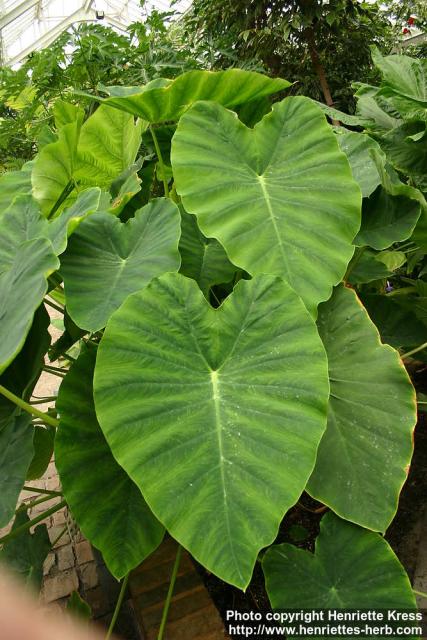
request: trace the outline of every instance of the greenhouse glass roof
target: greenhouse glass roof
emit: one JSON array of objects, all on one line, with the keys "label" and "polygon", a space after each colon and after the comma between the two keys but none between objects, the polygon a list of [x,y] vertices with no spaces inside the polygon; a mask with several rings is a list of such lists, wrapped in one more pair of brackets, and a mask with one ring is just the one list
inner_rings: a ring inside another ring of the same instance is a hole
[{"label": "greenhouse glass roof", "polygon": [[[170,7],[169,0],[155,0],[147,1],[142,8],[138,0],[0,0],[0,30],[1,60],[3,64],[14,65],[21,61],[34,50],[48,46],[53,41],[65,30],[72,25],[81,22],[94,22],[99,21],[103,24],[109,25],[119,30],[125,30],[130,23],[138,21],[143,21],[153,8],[162,11],[168,11]],[[191,0],[179,0],[173,4],[173,10],[179,13],[183,12],[191,5]]]}]

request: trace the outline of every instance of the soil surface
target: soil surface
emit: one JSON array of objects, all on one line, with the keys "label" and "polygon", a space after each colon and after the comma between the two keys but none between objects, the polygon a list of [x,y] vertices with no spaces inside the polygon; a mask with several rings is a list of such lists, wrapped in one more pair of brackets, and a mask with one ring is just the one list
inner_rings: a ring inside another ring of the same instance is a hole
[{"label": "soil surface", "polygon": [[[414,453],[409,474],[400,496],[398,512],[385,536],[404,566],[411,580],[413,579],[422,532],[420,526],[424,513],[427,490],[427,413],[420,413],[414,437]],[[271,609],[265,589],[263,573],[260,564],[257,562],[251,583],[245,593],[225,583],[198,565],[197,566],[206,586],[224,621],[227,610],[234,609],[241,611],[255,611],[266,612]],[[298,504],[289,511],[282,522],[275,544],[286,542],[291,543],[298,547],[313,551],[316,537],[319,531],[319,524],[325,509],[307,494],[303,494]],[[418,392],[427,393],[427,367],[420,364],[419,368],[416,367],[409,373]]]}]

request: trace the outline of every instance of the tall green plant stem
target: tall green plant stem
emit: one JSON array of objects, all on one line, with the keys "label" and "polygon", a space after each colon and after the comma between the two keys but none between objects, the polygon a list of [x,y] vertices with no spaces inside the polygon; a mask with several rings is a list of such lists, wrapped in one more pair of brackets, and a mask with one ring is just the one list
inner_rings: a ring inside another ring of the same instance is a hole
[{"label": "tall green plant stem", "polygon": [[165,630],[167,622],[170,606],[171,601],[175,585],[179,567],[182,553],[182,548],[179,544],[173,568],[168,591],[163,610],[161,622],[158,635],[156,640],[163,640]]},{"label": "tall green plant stem", "polygon": [[31,415],[37,416],[45,423],[55,428],[59,427],[59,421],[54,418],[47,413],[40,411],[33,406],[29,404],[1,385],[0,386],[0,394]]},{"label": "tall green plant stem", "polygon": [[62,308],[58,305],[52,302],[47,298],[44,298],[44,302],[49,306],[63,314],[64,314],[64,309]]},{"label": "tall green plant stem", "polygon": [[164,189],[164,195],[169,198],[169,189],[168,182],[165,171],[165,167],[157,137],[154,130],[153,126],[150,126],[150,130],[151,134],[154,144],[159,163],[162,173],[162,178]]},{"label": "tall green plant stem", "polygon": [[115,626],[123,601],[129,579],[130,573],[128,573],[123,580],[118,598],[111,622],[104,640],[108,640],[111,636]]},{"label": "tall green plant stem", "polygon": [[45,494],[51,496],[62,496],[62,493],[57,491],[48,490],[43,488],[32,487],[24,485],[23,490],[25,491],[34,493]]},{"label": "tall green plant stem", "polygon": [[35,518],[29,521],[17,528],[13,530],[8,534],[0,538],[0,544],[4,544],[34,526],[59,510],[66,506],[66,500],[61,500],[58,504],[52,507],[46,511],[42,513]]},{"label": "tall green plant stem", "polygon": [[427,593],[425,592],[420,591],[415,589],[412,589],[413,593],[417,595],[422,597],[427,598]]},{"label": "tall green plant stem", "polygon": [[50,500],[52,500],[57,496],[48,495],[46,495],[42,497],[30,502],[22,504],[15,512],[15,514],[21,513],[21,512],[38,505]]},{"label": "tall green plant stem", "polygon": [[424,349],[425,348],[427,348],[427,341],[419,346],[401,355],[400,357],[403,359],[413,355],[414,354]]},{"label": "tall green plant stem", "polygon": [[71,178],[61,193],[58,199],[52,208],[48,216],[48,219],[54,217],[55,213],[72,192],[75,189],[76,185],[73,179]]},{"label": "tall green plant stem", "polygon": [[46,404],[44,403],[55,401],[57,398],[57,396],[50,396],[48,397],[42,398],[35,400],[30,401],[29,404],[33,406],[33,405],[42,404]]}]

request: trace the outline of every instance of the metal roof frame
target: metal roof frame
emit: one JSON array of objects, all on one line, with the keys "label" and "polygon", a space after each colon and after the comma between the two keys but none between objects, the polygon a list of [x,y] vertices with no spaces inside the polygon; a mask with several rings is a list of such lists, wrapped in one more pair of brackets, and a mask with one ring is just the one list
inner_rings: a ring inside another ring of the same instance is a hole
[{"label": "metal roof frame", "polygon": [[[69,15],[63,15],[61,9],[66,13],[66,0],[0,0],[0,61],[11,66],[19,64],[31,53],[35,50],[49,46],[60,34],[76,23],[97,21],[96,11],[95,7],[100,1],[108,7],[101,22],[126,33],[127,25],[139,17],[142,21],[145,17],[138,0],[82,0],[79,7],[79,0],[74,0]],[[162,11],[169,10],[169,0],[151,0],[150,4]],[[186,10],[191,3],[191,0],[182,0],[178,4]],[[17,52],[17,45],[18,41],[23,47]],[[54,16],[48,11],[53,9]]]}]

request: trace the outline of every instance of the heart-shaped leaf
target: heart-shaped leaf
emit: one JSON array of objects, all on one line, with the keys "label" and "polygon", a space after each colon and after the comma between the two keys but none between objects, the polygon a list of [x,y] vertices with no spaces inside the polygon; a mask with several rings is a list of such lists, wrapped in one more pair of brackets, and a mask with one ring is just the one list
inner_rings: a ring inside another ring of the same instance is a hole
[{"label": "heart-shaped leaf", "polygon": [[382,85],[386,87],[391,91],[406,97],[423,107],[427,109],[427,61],[423,59],[418,59],[403,55],[398,55],[382,56],[378,49],[374,48],[372,52],[372,58],[375,65],[380,71],[383,77]]},{"label": "heart-shaped leaf", "polygon": [[74,189],[73,176],[77,153],[77,147],[81,122],[76,120],[63,126],[58,132],[58,140],[44,146],[35,159],[31,179],[33,196],[39,204],[43,213],[47,217],[53,214],[61,203],[61,198],[65,201],[67,197]]},{"label": "heart-shaped leaf", "polygon": [[61,384],[57,405],[60,416],[60,424],[55,443],[55,458],[62,485],[64,495],[76,520],[85,536],[100,550],[109,569],[116,578],[120,579],[139,564],[160,544],[164,532],[163,528],[150,511],[139,490],[114,458],[98,424],[93,401],[93,375],[97,349],[84,350]]},{"label": "heart-shaped leaf", "polygon": [[[27,401],[29,400],[44,363],[44,357],[49,347],[51,338],[48,329],[51,321],[45,308],[42,304],[35,312],[32,325],[21,351],[0,377],[0,384],[19,397]],[[16,405],[4,397],[0,395],[0,428],[6,424],[12,415],[19,412]]]},{"label": "heart-shaped leaf", "polygon": [[222,246],[217,240],[206,238],[199,230],[195,216],[188,214],[181,210],[181,235],[179,248],[182,261],[180,273],[195,280],[207,298],[211,286],[230,282],[238,269],[229,260]]},{"label": "heart-shaped leaf", "polygon": [[172,535],[206,567],[224,580],[241,588],[247,587],[259,549],[273,542],[284,513],[296,502],[314,465],[317,447],[324,429],[328,388],[325,354],[314,324],[302,302],[283,280],[270,276],[259,276],[250,281],[240,281],[231,296],[216,310],[210,306],[195,282],[179,274],[166,274],[130,297],[110,319],[99,349],[95,375],[95,400],[98,419],[115,457],[140,488],[151,509]]},{"label": "heart-shaped leaf", "polygon": [[53,251],[51,243],[47,239],[37,238],[21,243],[16,234],[8,234],[0,221],[0,334],[3,338],[0,342],[0,373],[4,371],[22,347],[32,323],[34,312],[39,307],[48,288],[47,277],[58,268],[59,262]]},{"label": "heart-shaped leaf", "polygon": [[81,188],[93,186],[108,189],[113,181],[124,171],[134,163],[141,143],[141,133],[148,124],[136,120],[130,115],[101,105],[89,119],[82,126],[78,144],[77,160],[73,178]]},{"label": "heart-shaped leaf", "polygon": [[373,294],[369,294],[361,297],[362,302],[367,310],[372,321],[376,326],[381,336],[381,341],[389,344],[394,347],[413,347],[423,343],[426,338],[426,327],[421,320],[418,319],[412,304],[412,299],[407,308],[399,303],[398,297],[390,297],[386,295]]},{"label": "heart-shaped leaf", "polygon": [[33,439],[34,431],[31,422],[31,417],[25,414],[9,418],[8,422],[0,426],[0,466],[1,470],[0,479],[0,527],[5,526],[11,519],[15,511],[18,498],[24,484],[33,455]]},{"label": "heart-shaped leaf", "polygon": [[364,609],[416,609],[415,599],[407,574],[389,545],[381,536],[344,521],[330,512],[322,518],[314,554],[287,544],[277,545],[268,550],[263,559],[263,569],[265,574],[267,592],[273,609],[309,609],[313,608]]},{"label": "heart-shaped leaf", "polygon": [[352,172],[354,179],[358,182],[364,198],[370,196],[381,182],[381,179],[374,160],[371,155],[370,151],[374,149],[380,152],[380,148],[377,142],[368,136],[364,134],[344,130],[336,136],[341,149],[347,156]]},{"label": "heart-shaped leaf", "polygon": [[65,250],[69,235],[71,235],[83,219],[97,210],[100,202],[102,192],[97,187],[81,192],[73,204],[53,220],[49,221],[41,215],[40,210],[36,202],[31,196],[23,195],[16,197],[11,205],[5,212],[1,220],[0,226],[3,233],[7,233],[14,237],[15,241],[19,240],[23,242],[37,238],[47,238],[52,244],[53,250],[57,256]]},{"label": "heart-shaped leaf", "polygon": [[421,213],[421,208],[419,203],[404,196],[390,196],[384,188],[380,186],[371,196],[363,201],[361,229],[355,238],[355,244],[360,246],[367,245],[376,249],[385,249],[395,243],[408,239],[412,234]]},{"label": "heart-shaped leaf", "polygon": [[109,317],[121,304],[129,294],[141,289],[154,277],[169,271],[179,270],[180,260],[178,249],[180,233],[180,215],[177,207],[170,199],[158,198],[141,209],[126,223],[121,223],[119,219],[107,213],[96,213],[85,220],[70,239],[69,246],[61,261],[61,271],[64,281],[67,308],[71,317],[79,327],[93,332],[105,327]]},{"label": "heart-shaped leaf", "polygon": [[380,342],[378,332],[354,292],[340,285],[335,291],[331,299],[319,307],[318,328],[328,356],[331,391],[328,413],[328,426],[319,446],[316,465],[307,487],[309,493],[329,506],[340,516],[375,531],[385,531],[395,515],[400,491],[406,478],[412,454],[412,434],[416,421],[415,392],[396,351]]},{"label": "heart-shaped leaf", "polygon": [[[43,577],[43,568],[44,562],[51,548],[51,544],[45,523],[36,527],[33,533],[28,529],[21,535],[7,542],[0,551],[0,563],[5,563],[8,570],[15,574],[23,582],[28,586],[33,587],[40,588]],[[17,515],[14,522],[12,530],[27,524],[29,520],[25,510]]]},{"label": "heart-shaped leaf", "polygon": [[273,79],[259,73],[237,69],[229,69],[224,71],[213,72],[209,71],[195,70],[182,74],[173,80],[161,79],[156,79],[142,87],[101,87],[106,92],[111,96],[103,99],[98,96],[90,96],[110,106],[115,107],[153,123],[177,120],[195,101],[208,100],[220,103],[227,107],[234,107],[276,93],[289,87],[291,83],[280,78]]},{"label": "heart-shaped leaf", "polygon": [[231,262],[252,274],[268,273],[284,277],[302,298],[312,313],[319,302],[329,297],[333,286],[341,280],[354,250],[352,241],[360,226],[361,192],[351,173],[350,167],[321,111],[310,99],[294,96],[275,104],[272,112],[251,130],[238,120],[235,114],[216,104],[205,102],[196,103],[181,119],[172,142],[172,162],[176,185],[186,211],[197,216],[200,228],[206,237],[215,237],[223,246]]},{"label": "heart-shaped leaf", "polygon": [[[380,259],[381,255],[379,252],[366,248],[361,255],[350,272],[347,278],[347,281],[352,284],[368,283],[376,280],[385,279],[393,275],[393,271]],[[403,262],[405,262],[405,255],[399,252],[395,252],[403,256]]]},{"label": "heart-shaped leaf", "polygon": [[14,171],[3,173],[0,177],[0,217],[4,210],[8,208],[17,195],[31,195],[32,191],[31,178],[31,174],[34,162],[28,162],[23,165],[20,171]]},{"label": "heart-shaped leaf", "polygon": [[79,118],[61,127],[58,132],[58,140],[43,147],[35,161],[32,175],[33,193],[45,216],[53,215],[56,211],[60,212],[66,206],[70,206],[79,192],[89,187],[108,189],[113,181],[126,169],[133,164],[141,142],[141,133],[143,126],[141,122],[135,123],[132,116],[101,106],[82,126]]}]

